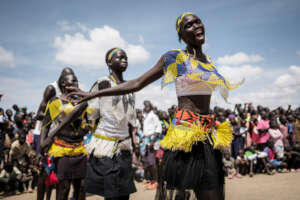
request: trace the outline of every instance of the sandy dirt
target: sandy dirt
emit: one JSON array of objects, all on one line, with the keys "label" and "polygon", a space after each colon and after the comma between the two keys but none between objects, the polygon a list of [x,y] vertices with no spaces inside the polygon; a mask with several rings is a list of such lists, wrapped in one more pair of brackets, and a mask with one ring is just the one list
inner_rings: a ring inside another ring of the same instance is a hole
[{"label": "sandy dirt", "polygon": [[[226,179],[226,200],[264,200],[268,199],[277,200],[300,200],[300,173],[290,173],[276,174],[272,176],[264,175],[257,175],[252,178],[247,177],[243,177],[239,179],[235,178],[231,180]],[[151,190],[145,190],[142,184],[138,183],[136,184],[138,192],[132,195],[130,199],[133,200],[154,200],[155,191]],[[2,198],[8,200],[32,200],[36,199],[35,193],[30,194],[26,193],[27,194],[16,195],[8,197]],[[86,199],[91,200],[102,200],[104,199],[96,196],[91,196]],[[53,200],[55,199],[53,194]]]}]

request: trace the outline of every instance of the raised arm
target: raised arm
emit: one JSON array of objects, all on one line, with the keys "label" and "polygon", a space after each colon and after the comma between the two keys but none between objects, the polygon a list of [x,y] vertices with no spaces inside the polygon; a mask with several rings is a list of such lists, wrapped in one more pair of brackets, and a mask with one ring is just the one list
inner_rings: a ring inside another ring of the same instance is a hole
[{"label": "raised arm", "polygon": [[82,93],[75,92],[71,93],[70,96],[75,95],[80,95],[85,96],[82,100],[78,101],[81,102],[86,101],[96,97],[105,96],[113,96],[122,95],[138,91],[145,87],[146,86],[162,77],[164,73],[163,71],[164,63],[164,59],[165,58],[161,57],[155,66],[141,76],[136,79],[131,80],[118,85],[111,88],[106,89],[97,91],[97,92],[88,93],[85,95],[80,94]]}]

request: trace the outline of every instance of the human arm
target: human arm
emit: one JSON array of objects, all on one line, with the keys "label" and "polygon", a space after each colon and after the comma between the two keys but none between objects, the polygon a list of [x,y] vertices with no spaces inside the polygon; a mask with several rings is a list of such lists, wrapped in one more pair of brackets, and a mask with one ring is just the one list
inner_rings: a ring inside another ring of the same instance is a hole
[{"label": "human arm", "polygon": [[43,98],[38,109],[37,114],[37,119],[39,120],[43,120],[44,114],[45,108],[46,110],[47,102],[56,95],[56,92],[54,86],[50,85],[48,85],[45,89],[43,96]]},{"label": "human arm", "polygon": [[76,106],[75,106],[74,110],[67,116],[66,116],[65,120],[60,123],[55,129],[50,132],[49,131],[50,125],[49,125],[45,127],[43,126],[42,132],[41,135],[40,146],[42,149],[50,145],[55,136],[67,125],[72,122],[79,117],[87,106],[88,105],[87,102],[84,102],[80,104]]},{"label": "human arm", "polygon": [[122,95],[130,93],[139,91],[140,90],[146,86],[162,77],[164,73],[163,71],[164,63],[164,57],[161,57],[155,66],[145,73],[136,79],[131,80],[110,88],[90,93],[74,92],[68,95],[69,97],[73,95],[83,96],[84,98],[79,101],[79,103],[92,99],[96,97],[105,96],[113,96]]}]

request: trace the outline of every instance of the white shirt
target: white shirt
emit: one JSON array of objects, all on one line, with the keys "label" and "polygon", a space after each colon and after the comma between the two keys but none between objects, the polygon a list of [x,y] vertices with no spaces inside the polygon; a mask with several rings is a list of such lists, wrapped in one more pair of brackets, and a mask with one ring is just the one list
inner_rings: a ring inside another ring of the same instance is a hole
[{"label": "white shirt", "polygon": [[37,120],[35,126],[34,130],[32,131],[33,135],[40,135],[42,122],[43,121]]},{"label": "white shirt", "polygon": [[[129,95],[112,96],[102,97],[93,99],[89,101],[89,107],[97,110],[95,114],[100,116],[100,122],[97,127],[95,131],[98,134],[105,135],[103,136],[122,138],[129,136],[128,125],[129,122],[133,127],[136,127],[136,112],[134,106],[134,94],[127,94]],[[98,80],[98,84],[95,84],[91,91],[98,91],[98,85],[100,82],[105,80],[110,82],[111,86],[113,87],[117,84],[107,77],[105,77]],[[95,116],[91,117],[94,118]],[[126,103],[123,102],[126,101]]]},{"label": "white shirt", "polygon": [[143,135],[147,137],[152,135],[156,133],[161,133],[162,131],[162,129],[159,118],[155,115],[153,111],[149,111],[151,112],[145,114],[144,122],[143,127]]}]

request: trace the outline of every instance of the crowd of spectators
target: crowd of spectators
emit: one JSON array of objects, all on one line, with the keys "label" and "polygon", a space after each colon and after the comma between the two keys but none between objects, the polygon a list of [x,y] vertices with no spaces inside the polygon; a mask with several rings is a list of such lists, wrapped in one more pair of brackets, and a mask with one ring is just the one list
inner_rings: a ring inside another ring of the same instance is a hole
[{"label": "crowd of spectators", "polygon": [[[273,110],[267,107],[259,106],[255,107],[251,103],[243,105],[237,104],[233,110],[216,107],[210,112],[215,121],[216,126],[226,120],[230,121],[232,125],[234,138],[230,149],[225,150],[223,158],[225,172],[229,180],[235,177],[240,178],[246,175],[252,177],[258,173],[264,173],[270,175],[283,172],[300,172],[300,108],[293,109],[289,106],[287,110],[281,107]],[[39,140],[38,135],[34,135],[36,122],[35,115],[33,112],[28,113],[26,107],[20,108],[14,104],[11,109],[4,110],[0,108],[0,195],[15,194],[19,194],[23,192],[32,192],[36,186],[38,177],[43,164],[38,160],[37,151]],[[133,153],[132,164],[135,174],[136,181],[145,182],[145,189],[155,189],[158,185],[160,164],[163,158],[164,150],[160,148],[159,142],[165,135],[172,120],[174,114],[177,108],[173,105],[166,111],[159,110],[149,101],[145,101],[143,109],[137,109],[137,127],[135,136],[133,139],[137,145],[133,148]]]},{"label": "crowd of spectators", "polygon": [[39,173],[39,169],[37,165],[35,148],[37,145],[34,141],[33,131],[35,126],[34,112],[28,113],[26,107],[20,108],[16,105],[13,105],[11,109],[4,110],[0,107],[0,190],[1,194],[19,194],[22,192],[32,192],[37,180],[37,177]]}]

